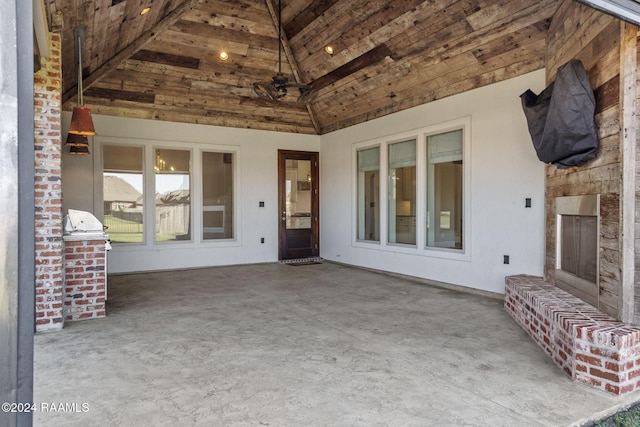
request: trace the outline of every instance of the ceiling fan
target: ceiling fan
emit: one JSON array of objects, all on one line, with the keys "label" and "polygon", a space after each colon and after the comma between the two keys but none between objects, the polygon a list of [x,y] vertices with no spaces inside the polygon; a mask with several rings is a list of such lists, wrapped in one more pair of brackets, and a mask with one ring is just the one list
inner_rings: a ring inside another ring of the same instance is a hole
[{"label": "ceiling fan", "polygon": [[296,102],[306,104],[311,102],[317,97],[317,91],[310,85],[300,83],[292,82],[282,73],[282,31],[281,8],[281,0],[278,0],[278,71],[276,75],[272,77],[270,81],[253,82],[253,87],[256,94],[262,98],[272,101],[277,101],[286,96],[289,89],[298,89],[300,94]]}]

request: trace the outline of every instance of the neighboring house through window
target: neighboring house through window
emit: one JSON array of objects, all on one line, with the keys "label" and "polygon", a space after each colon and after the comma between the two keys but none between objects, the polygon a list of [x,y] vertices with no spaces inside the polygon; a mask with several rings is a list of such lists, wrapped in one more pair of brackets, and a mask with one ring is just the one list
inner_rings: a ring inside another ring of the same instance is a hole
[{"label": "neighboring house through window", "polygon": [[103,145],[103,186],[104,224],[108,227],[107,232],[112,242],[117,243],[142,243],[144,239],[144,201],[143,178],[143,147],[115,145]]},{"label": "neighboring house through window", "polygon": [[190,243],[204,243],[224,240],[228,241],[236,238],[235,180],[237,154],[235,150],[225,150],[215,151],[198,144],[185,144],[185,149],[155,146],[153,142],[138,140],[139,145],[127,145],[128,141],[114,142],[110,138],[101,144],[104,224],[108,227],[107,232],[113,243],[124,244],[165,245],[173,242]]},{"label": "neighboring house through window", "polygon": [[162,149],[158,148],[155,151],[155,236],[156,242],[162,242],[180,240],[191,240],[191,152],[187,150]]}]

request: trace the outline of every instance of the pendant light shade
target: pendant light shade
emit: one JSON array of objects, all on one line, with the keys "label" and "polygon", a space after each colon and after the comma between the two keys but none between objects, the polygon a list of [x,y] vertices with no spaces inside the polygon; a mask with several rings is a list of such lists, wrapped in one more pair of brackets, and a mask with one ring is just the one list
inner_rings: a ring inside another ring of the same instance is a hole
[{"label": "pendant light shade", "polygon": [[73,109],[72,117],[69,130],[69,134],[72,134],[84,136],[94,135],[96,134],[91,116],[91,112],[89,108],[80,106],[75,106]]},{"label": "pendant light shade", "polygon": [[66,141],[65,145],[70,146],[83,146],[88,147],[89,145],[87,136],[69,133]]},{"label": "pendant light shade", "polygon": [[70,149],[70,154],[75,155],[86,155],[90,154],[88,145],[86,146],[71,146]]}]

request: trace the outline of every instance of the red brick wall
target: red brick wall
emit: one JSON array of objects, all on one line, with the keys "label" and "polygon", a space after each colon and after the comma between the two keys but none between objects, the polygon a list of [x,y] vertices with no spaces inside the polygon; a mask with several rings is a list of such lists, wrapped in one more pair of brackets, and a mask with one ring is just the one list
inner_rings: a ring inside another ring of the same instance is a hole
[{"label": "red brick wall", "polygon": [[61,101],[62,95],[60,34],[52,34],[50,42],[50,58],[42,58],[42,68],[34,75],[35,179],[35,238],[36,260],[35,272],[36,302],[36,330],[60,329],[63,325],[63,252],[62,229],[61,141]]},{"label": "red brick wall", "polygon": [[65,321],[81,320],[101,317],[105,317],[106,277],[106,262],[105,239],[89,240],[81,240],[74,236],[65,236],[64,263],[65,278],[64,295],[64,317]]},{"label": "red brick wall", "polygon": [[506,277],[505,294],[505,309],[558,366],[576,381],[612,394],[621,395],[633,392],[640,389],[640,327],[623,323],[591,306],[574,296],[536,277],[523,275]]}]

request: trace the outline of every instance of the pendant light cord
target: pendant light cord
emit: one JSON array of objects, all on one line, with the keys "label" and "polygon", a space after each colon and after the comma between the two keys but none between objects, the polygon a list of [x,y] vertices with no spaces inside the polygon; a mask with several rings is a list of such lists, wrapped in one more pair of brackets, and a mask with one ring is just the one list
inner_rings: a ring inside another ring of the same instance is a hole
[{"label": "pendant light cord", "polygon": [[281,0],[279,0],[278,3],[278,43],[279,49],[278,47],[279,52],[278,63],[279,67],[278,71],[280,75],[282,72],[282,63],[281,59],[282,53],[282,34],[281,36],[282,28],[281,7]]},{"label": "pendant light cord", "polygon": [[79,106],[83,106],[83,90],[82,84],[83,86],[82,77],[82,53],[81,36],[82,35],[78,34],[77,42],[78,50],[78,73],[77,77],[78,83],[77,81],[78,95],[78,102]]}]

